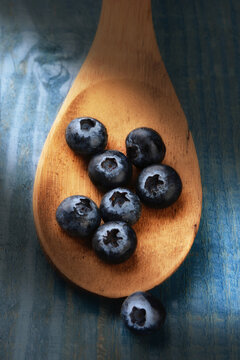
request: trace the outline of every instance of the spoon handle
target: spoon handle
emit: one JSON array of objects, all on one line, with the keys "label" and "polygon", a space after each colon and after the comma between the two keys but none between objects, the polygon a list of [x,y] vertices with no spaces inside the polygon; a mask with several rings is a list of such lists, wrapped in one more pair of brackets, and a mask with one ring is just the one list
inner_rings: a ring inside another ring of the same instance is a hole
[{"label": "spoon handle", "polygon": [[96,35],[88,55],[70,91],[70,95],[73,97],[93,83],[97,83],[103,79],[107,80],[119,78],[125,78],[158,86],[160,82],[164,91],[172,94],[173,89],[166,75],[166,70],[160,55],[156,39],[152,21],[151,0],[103,0],[100,18]]},{"label": "spoon handle", "polygon": [[134,54],[137,56],[141,55],[141,51],[148,52],[156,51],[157,47],[152,21],[151,0],[119,0],[115,1],[111,0],[103,0],[101,14],[97,32],[93,46],[96,47],[99,55],[99,46],[102,50],[101,52],[103,56],[112,51],[117,53],[118,56],[125,55]]}]

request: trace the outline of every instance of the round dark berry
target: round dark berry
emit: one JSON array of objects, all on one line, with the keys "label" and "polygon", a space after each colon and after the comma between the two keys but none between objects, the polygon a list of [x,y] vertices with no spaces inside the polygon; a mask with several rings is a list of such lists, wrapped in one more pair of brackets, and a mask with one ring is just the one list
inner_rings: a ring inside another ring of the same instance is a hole
[{"label": "round dark berry", "polygon": [[58,207],[56,213],[56,219],[61,228],[69,234],[73,236],[86,237],[91,236],[100,224],[101,218],[100,211],[97,206],[90,198],[83,196],[79,195],[75,195],[64,199]]},{"label": "round dark berry", "polygon": [[80,117],[82,118],[77,118],[71,121],[66,130],[65,136],[67,143],[72,150],[76,153],[82,155],[90,155],[98,153],[103,151],[106,147],[108,138],[107,131],[104,125],[96,119],[87,117]]},{"label": "round dark berry", "polygon": [[136,167],[143,168],[152,164],[161,163],[164,158],[166,152],[166,148],[164,143],[160,135],[154,130],[150,128],[143,127],[141,128],[137,128],[130,132],[126,139],[126,147],[127,155],[130,160]]},{"label": "round dark berry", "polygon": [[151,207],[161,208],[165,208],[173,204],[179,197],[181,193],[182,189],[182,183],[180,178],[178,174],[172,167],[165,165],[152,165],[142,170],[137,180],[136,191],[142,202],[147,205]]},{"label": "round dark berry", "polygon": [[132,165],[124,154],[118,151],[109,150],[99,154],[93,156],[89,163],[88,169],[88,173],[90,178],[95,185],[104,190],[109,190],[121,186],[126,186],[130,180],[132,175]]},{"label": "round dark berry", "polygon": [[127,224],[124,222],[117,221],[106,223],[99,227],[95,233],[92,240],[92,246],[98,256],[103,260],[107,262],[116,264],[121,263],[129,259],[134,252],[136,248],[137,242],[137,238],[134,230]]},{"label": "round dark berry", "polygon": [[126,222],[131,225],[137,222],[140,217],[141,213],[141,205],[139,197],[135,194],[129,190],[125,188],[115,188],[104,195],[101,202],[100,207],[101,214],[104,221],[115,221],[117,220]]},{"label": "round dark berry", "polygon": [[128,328],[136,332],[141,333],[148,333],[158,329],[165,323],[166,313],[164,308],[160,301],[152,296],[150,293],[142,292],[136,292],[131,295],[125,299],[122,305],[121,310],[121,316]]}]

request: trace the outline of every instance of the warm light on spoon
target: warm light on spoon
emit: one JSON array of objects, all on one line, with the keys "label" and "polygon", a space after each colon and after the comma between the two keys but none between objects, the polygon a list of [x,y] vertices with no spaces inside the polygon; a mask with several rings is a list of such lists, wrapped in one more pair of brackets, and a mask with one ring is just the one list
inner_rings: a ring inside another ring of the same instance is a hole
[{"label": "warm light on spoon", "polygon": [[[44,146],[37,170],[34,187],[33,204],[35,222],[39,239],[47,256],[61,273],[67,278],[84,289],[107,297],[120,297],[128,295],[138,290],[147,290],[159,284],[172,274],[182,262],[188,253],[198,229],[201,214],[202,192],[198,161],[193,141],[183,112],[161,59],[155,39],[151,17],[150,1],[139,2],[132,0],[109,1],[105,0],[103,4],[102,13],[96,37],[89,54],[74,83],[54,123]],[[91,182],[87,174],[87,162],[73,153],[65,141],[65,129],[71,120],[83,116],[89,116],[97,119],[105,125],[109,134],[108,148],[125,152],[125,138],[131,130],[138,127],[147,126],[159,132],[166,146],[166,155],[163,163],[172,166],[180,175],[183,186],[182,194],[176,203],[164,210],[149,209],[143,205],[141,220],[133,226],[138,238],[138,246],[132,258],[121,264],[110,265],[97,258],[92,249],[82,239],[78,240],[67,235],[60,229],[55,218],[56,209],[63,199],[72,195],[84,195],[89,197],[99,205],[102,195]]]}]

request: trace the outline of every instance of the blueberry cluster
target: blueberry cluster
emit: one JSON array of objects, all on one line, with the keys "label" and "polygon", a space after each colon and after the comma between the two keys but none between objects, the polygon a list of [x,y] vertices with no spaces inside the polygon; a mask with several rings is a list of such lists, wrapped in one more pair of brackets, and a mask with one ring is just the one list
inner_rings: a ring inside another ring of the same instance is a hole
[{"label": "blueberry cluster", "polygon": [[[182,183],[178,174],[172,167],[161,164],[165,156],[166,148],[161,136],[154,130],[146,127],[137,128],[130,132],[126,139],[126,156],[118,150],[105,150],[108,138],[106,127],[98,120],[88,117],[81,117],[71,121],[66,130],[65,138],[69,147],[78,155],[91,156],[88,167],[88,174],[92,182],[101,190],[105,192],[99,208],[90,198],[80,195],[71,196],[63,200],[56,211],[56,219],[61,228],[71,235],[83,238],[91,238],[93,250],[100,259],[112,264],[117,264],[125,261],[131,257],[137,246],[137,235],[131,226],[137,222],[141,214],[141,202],[148,206],[162,209],[172,205],[180,196],[182,189]],[[121,314],[127,326],[131,329],[143,333],[159,328],[165,320],[165,311],[162,305],[148,293],[137,292],[126,299],[122,306]],[[136,183],[136,194],[126,188],[131,181],[133,165],[141,170]],[[104,224],[100,225],[102,217]]]}]

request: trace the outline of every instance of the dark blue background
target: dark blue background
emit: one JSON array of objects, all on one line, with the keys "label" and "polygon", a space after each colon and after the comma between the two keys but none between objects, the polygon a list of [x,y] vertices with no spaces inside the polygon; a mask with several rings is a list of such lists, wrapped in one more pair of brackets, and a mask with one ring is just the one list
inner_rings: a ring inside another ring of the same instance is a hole
[{"label": "dark blue background", "polygon": [[161,298],[167,309],[167,320],[162,332],[151,337],[136,337],[125,328],[118,315],[121,301],[100,298],[74,288],[63,280],[48,263],[36,237],[32,213],[32,190],[37,163],[45,140],[61,104],[89,50],[97,27],[101,5],[100,1],[46,0],[0,0],[0,75],[1,79],[0,172],[0,334],[0,359],[30,360],[81,359],[124,359],[192,359],[240,359],[240,258],[239,241],[240,219],[240,46],[240,2],[236,0],[156,0],[152,2],[154,24],[160,51],[188,120],[194,139],[200,164],[203,188],[203,210],[200,228],[191,251],[183,265],[169,280],[152,291],[157,297]]}]

